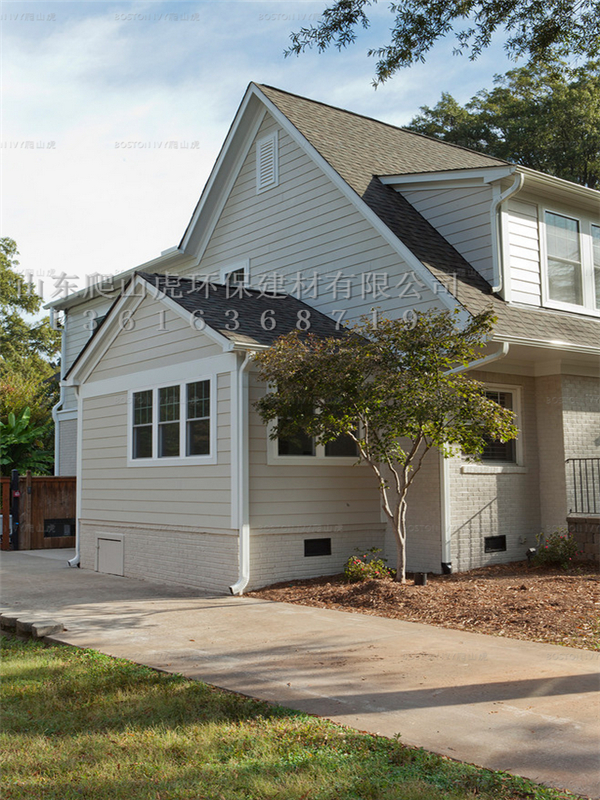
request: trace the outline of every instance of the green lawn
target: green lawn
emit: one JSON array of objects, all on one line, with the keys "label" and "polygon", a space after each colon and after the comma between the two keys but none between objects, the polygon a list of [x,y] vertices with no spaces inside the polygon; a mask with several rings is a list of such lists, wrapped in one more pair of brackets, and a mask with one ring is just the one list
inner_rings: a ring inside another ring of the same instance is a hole
[{"label": "green lawn", "polygon": [[146,800],[324,800],[367,799],[396,800],[442,800],[446,798],[492,800],[527,798],[555,800],[569,796],[505,774],[464,765],[383,738],[362,734],[309,716],[228,693],[179,676],[172,676],[86,650],[7,638],[2,639],[2,796],[4,800]]}]

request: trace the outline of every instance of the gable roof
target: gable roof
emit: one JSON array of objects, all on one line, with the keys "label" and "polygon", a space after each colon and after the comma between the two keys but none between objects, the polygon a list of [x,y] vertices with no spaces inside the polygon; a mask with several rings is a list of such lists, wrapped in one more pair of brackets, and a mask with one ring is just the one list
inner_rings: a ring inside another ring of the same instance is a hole
[{"label": "gable roof", "polygon": [[585,346],[600,348],[600,320],[566,312],[510,305],[491,291],[491,286],[425,218],[398,192],[380,181],[377,176],[440,172],[512,166],[508,162],[456,145],[434,139],[347,111],[263,85],[257,88],[283,114],[361,199],[394,234],[470,313],[475,314],[491,306],[498,319],[494,332],[497,339],[527,339],[534,343],[540,341],[565,344],[575,348]]},{"label": "gable roof", "polygon": [[[297,330],[298,320],[307,319],[307,331],[320,337],[341,337],[347,334],[345,329],[338,326],[334,320],[307,304],[291,295],[282,293],[272,294],[244,287],[230,286],[208,282],[200,282],[196,279],[178,278],[173,286],[173,276],[137,272],[139,276],[191,314],[198,313],[197,320],[201,319],[213,330],[230,341],[232,345],[249,349],[253,347],[269,347],[281,335]],[[271,320],[275,321],[275,326],[270,330]]]}]

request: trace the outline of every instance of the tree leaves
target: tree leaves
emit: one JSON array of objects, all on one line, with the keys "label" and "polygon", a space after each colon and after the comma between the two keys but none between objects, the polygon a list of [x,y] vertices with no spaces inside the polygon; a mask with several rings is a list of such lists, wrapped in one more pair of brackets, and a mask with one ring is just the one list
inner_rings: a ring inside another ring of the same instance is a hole
[{"label": "tree leaves", "polygon": [[[457,43],[456,52],[468,51],[472,60],[477,58],[497,35],[507,35],[505,47],[510,58],[528,57],[531,62],[539,62],[555,53],[596,58],[600,41],[600,0],[502,0],[401,0],[388,5],[393,18],[389,42],[368,51],[368,55],[377,57],[375,85],[383,83],[404,67],[425,60],[427,53],[439,39],[454,31]],[[298,55],[308,48],[316,48],[320,53],[332,45],[341,50],[356,41],[358,28],[368,28],[370,24],[367,9],[377,0],[338,0],[326,8],[316,25],[306,27],[290,35],[291,44],[284,55]]]},{"label": "tree leaves", "polygon": [[600,60],[574,68],[559,60],[551,60],[534,66],[523,67],[495,77],[495,89],[481,90],[462,108],[450,94],[444,93],[435,107],[422,106],[420,114],[411,121],[407,129],[467,147],[593,188],[600,186]]}]

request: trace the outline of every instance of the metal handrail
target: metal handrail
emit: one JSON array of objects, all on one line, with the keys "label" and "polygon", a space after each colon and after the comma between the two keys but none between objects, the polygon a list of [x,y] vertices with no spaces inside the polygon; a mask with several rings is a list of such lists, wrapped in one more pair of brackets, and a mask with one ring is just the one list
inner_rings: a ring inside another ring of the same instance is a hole
[{"label": "metal handrail", "polygon": [[593,458],[570,458],[566,460],[565,464],[571,464],[572,492],[573,507],[569,508],[569,513],[600,514],[600,457]]}]

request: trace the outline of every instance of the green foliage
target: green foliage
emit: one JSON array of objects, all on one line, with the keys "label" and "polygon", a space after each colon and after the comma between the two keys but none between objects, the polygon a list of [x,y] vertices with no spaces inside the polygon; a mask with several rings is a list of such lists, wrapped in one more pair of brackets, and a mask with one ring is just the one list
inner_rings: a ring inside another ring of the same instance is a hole
[{"label": "green foliage", "polygon": [[28,428],[20,433],[28,440],[3,444],[3,458],[2,473],[7,474],[15,463],[19,469],[26,469],[45,474],[49,471],[53,450],[53,423],[50,411],[59,398],[58,359],[60,348],[60,331],[52,329],[48,318],[38,321],[28,321],[22,316],[38,312],[42,302],[16,269],[18,265],[16,244],[12,239],[4,238],[0,240],[0,353],[0,421],[4,428],[10,428],[9,415],[23,421],[26,409],[29,419]]},{"label": "green foliage", "polygon": [[[386,560],[375,556],[382,551],[380,548],[371,548],[361,555],[351,556],[346,563],[344,567],[343,573],[346,580],[351,583],[374,579],[382,578],[390,576],[390,571],[386,566]],[[356,548],[358,553],[363,552],[358,548]]]},{"label": "green foliage", "polygon": [[50,468],[54,460],[54,453],[43,449],[43,439],[47,437],[50,424],[35,426],[31,426],[31,410],[27,407],[16,416],[13,412],[9,412],[7,422],[0,421],[0,464],[2,475],[10,475],[13,469],[19,470],[20,475],[30,469],[34,474],[47,474],[51,472]]},{"label": "green foliage", "polygon": [[16,244],[11,238],[1,238],[0,243],[0,350],[4,361],[21,366],[25,372],[35,370],[44,378],[49,377],[56,368],[57,359],[60,351],[60,332],[52,328],[48,317],[38,322],[29,322],[23,319],[23,314],[34,314],[39,311],[42,301],[16,269],[19,263],[15,258],[18,254]]},{"label": "green foliage", "polygon": [[372,468],[380,486],[383,509],[395,532],[398,549],[397,580],[404,582],[406,494],[430,448],[438,448],[448,456],[455,447],[468,455],[481,455],[489,437],[505,442],[517,436],[513,414],[486,397],[483,384],[455,368],[465,368],[478,357],[495,320],[489,311],[481,313],[462,326],[450,312],[416,313],[413,320],[380,320],[375,328],[367,317],[349,333],[325,339],[295,332],[279,338],[271,348],[256,355],[260,378],[274,388],[255,404],[264,422],[273,424],[271,438],[291,438],[305,432],[322,445],[345,433],[356,442],[362,460]]},{"label": "green foliage", "polygon": [[[596,58],[600,39],[600,0],[547,0],[543,3],[533,0],[425,0],[405,0],[390,3],[389,9],[393,17],[389,43],[369,50],[368,55],[377,57],[375,85],[383,83],[402,68],[424,61],[428,52],[438,40],[453,32],[457,41],[456,53],[469,51],[471,60],[475,60],[494,39],[508,34],[504,47],[511,58],[528,57],[532,62],[541,61],[555,54]],[[291,44],[284,55],[298,55],[306,49],[315,47],[320,53],[332,45],[340,50],[357,41],[357,29],[370,27],[367,9],[377,0],[336,0],[325,9],[316,25],[303,28],[290,36]]]},{"label": "green foliage", "polygon": [[553,60],[536,65],[519,68],[495,77],[495,88],[478,92],[463,108],[450,94],[444,93],[434,108],[423,106],[420,113],[407,127],[413,131],[467,147],[593,188],[600,186],[600,61],[596,60],[579,67],[569,67],[564,61]]},{"label": "green foliage", "polygon": [[548,535],[540,533],[537,538],[537,552],[533,562],[540,566],[558,566],[565,570],[574,566],[577,555],[581,555],[578,550],[578,545],[573,535],[566,530],[558,530]]},{"label": "green foliage", "polygon": [[207,686],[200,682],[158,672],[145,667],[88,650],[3,638],[0,687],[3,714],[0,741],[3,759],[2,800],[158,800],[198,800],[208,798],[235,800],[367,800],[492,800],[567,800],[564,794],[521,778],[461,763],[387,739],[358,732],[318,718]]}]

